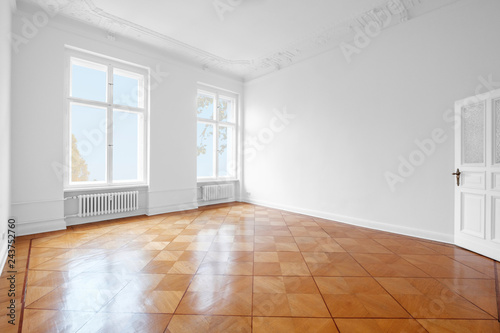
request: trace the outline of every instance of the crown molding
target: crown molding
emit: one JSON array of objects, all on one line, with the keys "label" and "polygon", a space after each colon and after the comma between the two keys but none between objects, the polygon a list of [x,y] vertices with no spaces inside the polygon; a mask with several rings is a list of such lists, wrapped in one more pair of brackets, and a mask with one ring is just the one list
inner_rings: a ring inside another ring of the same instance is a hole
[{"label": "crown molding", "polygon": [[[35,0],[19,0],[34,5],[41,6],[44,10],[92,25],[106,31],[109,39],[113,40],[118,36],[128,37],[160,48],[174,55],[185,59],[198,65],[205,70],[212,70],[249,80],[262,76],[327,51],[338,47],[343,43],[353,43],[357,32],[364,30],[372,24],[378,24],[382,30],[404,23],[411,19],[452,4],[462,0],[389,0],[381,5],[367,9],[342,21],[322,26],[315,31],[287,45],[282,45],[273,51],[258,58],[245,60],[231,59],[226,59],[175,39],[107,12],[96,6],[92,0],[58,0],[45,3]],[[385,16],[390,12],[390,20]],[[393,8],[398,8],[397,13]]]},{"label": "crown molding", "polygon": [[17,9],[17,1],[15,0],[8,0],[9,2],[10,8],[12,13],[14,13]]}]

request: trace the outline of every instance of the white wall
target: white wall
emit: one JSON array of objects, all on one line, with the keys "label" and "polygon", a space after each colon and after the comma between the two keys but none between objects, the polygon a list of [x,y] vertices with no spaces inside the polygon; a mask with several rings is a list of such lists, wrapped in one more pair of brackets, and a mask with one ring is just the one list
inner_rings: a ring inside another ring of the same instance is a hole
[{"label": "white wall", "polygon": [[0,6],[0,71],[3,75],[0,75],[0,185],[0,272],[3,267],[7,253],[7,223],[10,213],[10,182],[9,178],[10,156],[10,82],[11,64],[10,39],[12,10],[15,4],[13,1],[1,1]]},{"label": "white wall", "polygon": [[[478,77],[491,75],[500,82],[500,46],[498,42],[500,2],[495,0],[464,0],[458,4],[413,20],[384,31],[348,63],[339,49],[322,55],[247,84],[245,90],[245,139],[262,136],[263,141],[269,141],[269,129],[274,109],[287,108],[287,112],[296,116],[282,132],[280,122],[273,124],[278,130],[271,142],[257,147],[246,143],[244,167],[244,189],[248,201],[396,232],[453,242],[453,232],[454,150],[452,123],[443,120],[443,115],[459,99],[474,95],[479,82]],[[400,155],[406,158],[418,148],[413,141],[430,138],[433,129],[443,129],[447,138],[404,183],[397,183],[393,193],[383,176],[387,171],[397,173]]]},{"label": "white wall", "polygon": [[[69,21],[55,16],[47,26],[40,28],[37,34],[25,44],[20,45],[20,51],[13,58],[12,131],[12,209],[20,224],[20,232],[24,234],[65,228],[64,215],[74,213],[64,208],[63,181],[53,169],[54,163],[63,165],[64,57],[65,44],[149,67],[155,71],[159,65],[161,71],[168,72],[168,76],[157,83],[152,77],[152,85],[157,87],[151,90],[150,139],[150,187],[141,212],[155,214],[196,207],[196,127],[195,100],[198,81],[222,87],[238,92],[242,92],[242,83],[237,81],[219,76],[185,64],[173,61],[157,50],[130,40],[108,41],[103,31]],[[18,13],[14,19],[13,30],[20,35],[23,29],[22,14]],[[71,224],[79,223],[72,219]],[[31,12],[26,17],[33,17]]]}]

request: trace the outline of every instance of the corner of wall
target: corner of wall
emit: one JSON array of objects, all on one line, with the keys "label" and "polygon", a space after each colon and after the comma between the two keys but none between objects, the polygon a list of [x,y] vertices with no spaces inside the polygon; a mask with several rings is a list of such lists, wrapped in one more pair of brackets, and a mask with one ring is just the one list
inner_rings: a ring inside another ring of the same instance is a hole
[{"label": "corner of wall", "polygon": [[0,29],[1,43],[0,48],[1,52],[0,57],[0,71],[5,74],[0,79],[0,122],[1,126],[0,131],[0,181],[3,185],[0,189],[0,217],[1,221],[0,228],[0,272],[2,271],[7,258],[8,250],[8,233],[7,235],[8,226],[7,222],[10,214],[10,136],[10,119],[11,107],[10,103],[11,69],[10,40],[12,16],[16,8],[16,4],[15,0],[10,0],[2,3],[0,8],[1,20]]}]

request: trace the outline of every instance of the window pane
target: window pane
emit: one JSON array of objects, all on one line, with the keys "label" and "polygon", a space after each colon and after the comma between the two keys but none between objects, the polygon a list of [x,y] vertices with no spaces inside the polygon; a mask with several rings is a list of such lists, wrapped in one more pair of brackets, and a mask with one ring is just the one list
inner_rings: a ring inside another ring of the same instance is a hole
[{"label": "window pane", "polygon": [[77,59],[72,59],[71,68],[71,96],[77,98],[103,102],[107,102],[107,67],[102,65]]},{"label": "window pane", "polygon": [[478,104],[468,105],[462,108],[462,131],[463,163],[467,164],[471,163],[484,163],[484,152],[485,114],[486,104],[483,102]]},{"label": "window pane", "polygon": [[210,119],[214,119],[214,101],[215,97],[212,95],[202,93],[198,93],[197,102],[197,115],[199,118]]},{"label": "window pane", "polygon": [[493,103],[493,116],[494,122],[493,120],[494,128],[494,137],[493,141],[494,153],[495,157],[494,158],[494,163],[499,165],[500,161],[500,99],[496,99]]},{"label": "window pane", "polygon": [[115,104],[134,107],[143,108],[144,106],[144,77],[138,74],[119,69],[114,69],[113,78],[113,103]]},{"label": "window pane", "polygon": [[71,182],[106,182],[106,162],[107,158],[106,149],[106,109],[86,106],[78,104],[71,104]]},{"label": "window pane", "polygon": [[140,150],[142,146],[143,115],[133,113],[114,110],[113,113],[113,182],[134,181],[142,180],[142,153]]},{"label": "window pane", "polygon": [[218,112],[219,110],[219,121],[224,122],[230,122],[234,123],[235,121],[235,112],[234,110],[235,106],[234,99],[222,97],[222,95],[219,99]]},{"label": "window pane", "polygon": [[198,122],[197,129],[197,175],[199,177],[214,177],[214,125]]},{"label": "window pane", "polygon": [[235,173],[234,134],[234,127],[219,126],[218,143],[218,177],[234,177]]}]

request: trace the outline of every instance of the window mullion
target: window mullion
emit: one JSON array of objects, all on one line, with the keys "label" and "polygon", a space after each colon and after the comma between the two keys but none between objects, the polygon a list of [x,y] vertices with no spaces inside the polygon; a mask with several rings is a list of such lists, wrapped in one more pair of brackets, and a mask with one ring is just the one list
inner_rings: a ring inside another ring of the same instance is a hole
[{"label": "window mullion", "polygon": [[214,114],[215,112],[214,118],[215,122],[219,123],[219,111],[218,107],[219,95],[218,93],[215,93],[214,100]]},{"label": "window mullion", "polygon": [[127,112],[144,113],[145,113],[146,110],[143,108],[137,108],[130,106],[116,104],[112,104],[112,107],[115,109],[123,110]]},{"label": "window mullion", "polygon": [[112,185],[113,181],[113,172],[112,174],[113,166],[113,67],[110,63],[108,66],[108,77],[107,96],[108,100],[107,113],[107,124],[106,128],[107,148],[107,183]]},{"label": "window mullion", "polygon": [[215,125],[217,122],[215,121],[202,118],[198,118],[197,121],[203,123]]},{"label": "window mullion", "polygon": [[67,177],[67,179],[65,179],[65,185],[67,185],[71,184],[72,180],[73,173],[72,168],[72,112],[72,103],[68,100],[67,107],[67,116],[66,129],[67,133],[66,140],[67,147],[66,154],[66,160],[68,167],[68,172],[65,173],[65,177]]},{"label": "window mullion", "polygon": [[219,126],[219,94],[220,93],[216,92],[215,97],[215,128],[215,134],[214,132],[215,140],[214,158],[215,164],[215,178],[219,180]]},{"label": "window mullion", "polygon": [[217,122],[214,127],[215,132],[214,135],[214,169],[215,178],[217,179],[219,178],[219,174],[218,170],[219,170],[218,150],[219,138],[218,140],[219,125]]},{"label": "window mullion", "polygon": [[81,104],[94,106],[95,107],[101,107],[99,108],[107,107],[109,103],[103,102],[90,100],[78,98],[73,97],[69,96],[68,99],[71,103]]}]

